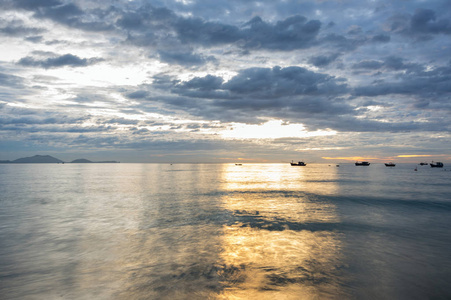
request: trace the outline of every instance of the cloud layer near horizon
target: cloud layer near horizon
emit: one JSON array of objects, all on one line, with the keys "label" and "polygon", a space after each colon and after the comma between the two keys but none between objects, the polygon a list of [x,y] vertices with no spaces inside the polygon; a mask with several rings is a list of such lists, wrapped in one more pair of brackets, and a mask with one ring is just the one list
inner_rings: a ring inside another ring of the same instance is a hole
[{"label": "cloud layer near horizon", "polygon": [[[399,154],[430,154],[450,156],[451,102],[451,4],[446,0],[397,2],[385,1],[252,1],[114,1],[8,0],[0,3],[0,33],[2,56],[0,63],[0,135],[2,142],[2,159],[14,159],[19,152],[34,154],[33,151],[85,153],[112,156],[133,156],[142,161],[228,161],[243,157],[260,161],[279,161],[283,158],[300,156],[318,160],[322,157],[364,156],[393,157]],[[262,139],[259,133],[241,138],[237,131],[256,124],[279,124]],[[280,133],[292,125],[303,129],[289,138]],[[235,135],[224,134],[235,129]]]}]

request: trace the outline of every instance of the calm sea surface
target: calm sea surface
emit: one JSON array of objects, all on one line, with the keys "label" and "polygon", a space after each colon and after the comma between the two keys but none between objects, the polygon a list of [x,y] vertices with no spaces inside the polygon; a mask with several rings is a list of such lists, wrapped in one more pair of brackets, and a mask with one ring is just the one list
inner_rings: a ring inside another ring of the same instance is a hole
[{"label": "calm sea surface", "polygon": [[390,169],[379,163],[366,167],[311,164],[306,167],[292,167],[287,164],[141,164],[2,164],[0,168],[0,299],[410,299],[451,299],[451,169],[433,169],[428,166],[402,165]]}]

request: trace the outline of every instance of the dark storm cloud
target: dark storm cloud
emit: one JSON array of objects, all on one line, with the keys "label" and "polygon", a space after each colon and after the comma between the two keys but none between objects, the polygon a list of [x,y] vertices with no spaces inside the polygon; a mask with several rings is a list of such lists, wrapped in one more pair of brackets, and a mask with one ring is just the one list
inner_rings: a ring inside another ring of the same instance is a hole
[{"label": "dark storm cloud", "polygon": [[106,31],[114,29],[110,21],[106,19],[110,14],[114,14],[116,10],[111,7],[106,10],[95,9],[91,10],[84,10],[74,3],[56,0],[4,0],[0,3],[0,7],[7,9],[21,9],[34,12],[34,17],[40,19],[48,19],[64,25],[88,31]]},{"label": "dark storm cloud", "polygon": [[[350,38],[334,33],[320,36],[322,24],[319,20],[309,19],[305,16],[295,15],[270,23],[257,16],[239,26],[229,24],[219,21],[211,21],[197,17],[184,17],[165,7],[156,7],[149,4],[137,6],[133,3],[94,9],[89,9],[70,2],[48,1],[39,1],[35,3],[28,1],[22,1],[14,4],[18,7],[34,11],[34,17],[48,19],[64,25],[88,31],[104,31],[116,29],[125,31],[127,35],[127,42],[139,47],[154,48],[160,60],[167,63],[188,67],[205,65],[205,63],[217,61],[210,55],[204,55],[201,51],[213,46],[232,45],[246,51],[266,50],[289,51],[312,48],[323,44],[335,51],[351,51],[369,41],[388,42],[390,38],[385,35],[376,35],[372,37],[358,36]],[[336,54],[312,57],[310,63],[319,67],[325,67],[338,58]],[[32,60],[27,59],[24,63],[30,65],[37,64]],[[196,50],[192,47],[201,47]]]},{"label": "dark storm cloud", "polygon": [[170,24],[176,21],[177,17],[172,11],[166,8],[162,7],[154,7],[150,5],[145,5],[138,8],[120,12],[120,16],[116,22],[116,26],[120,28],[128,30],[133,31],[165,29],[169,28]]},{"label": "dark storm cloud", "polygon": [[42,59],[32,58],[34,57],[29,56],[22,58],[18,61],[18,64],[24,66],[29,66],[46,68],[55,68],[67,66],[74,67],[84,67],[95,64],[104,60],[100,58],[81,58],[77,56],[70,54],[65,54],[65,55],[54,57]]},{"label": "dark storm cloud", "polygon": [[150,94],[146,91],[144,90],[140,90],[136,91],[125,95],[130,99],[141,99],[145,98]]},{"label": "dark storm cloud", "polygon": [[151,101],[156,101],[182,109],[194,115],[200,116],[211,119],[218,119],[223,121],[240,120],[246,119],[250,122],[255,122],[260,116],[285,117],[291,117],[295,115],[311,118],[315,115],[353,114],[353,108],[340,99],[339,96],[348,93],[348,87],[341,79],[319,73],[313,72],[301,67],[252,68],[241,70],[238,74],[225,83],[221,77],[210,75],[203,77],[197,77],[185,82],[176,81],[169,78],[159,78],[159,84],[161,89],[170,89],[175,96],[160,97],[154,97],[142,90],[126,95],[130,98]]},{"label": "dark storm cloud", "polygon": [[108,12],[104,12],[100,10],[86,11],[83,10],[78,6],[72,3],[68,3],[68,4],[56,6],[51,6],[39,9],[35,12],[35,17],[40,18],[49,19],[55,22],[59,23],[76,28],[82,29],[86,31],[105,31],[112,30],[113,26],[104,19]]},{"label": "dark storm cloud", "polygon": [[336,53],[328,55],[323,55],[315,56],[311,57],[308,62],[312,64],[317,67],[323,67],[327,66],[333,62],[338,58],[340,54],[339,53]]},{"label": "dark storm cloud", "polygon": [[359,35],[363,33],[363,31],[361,27],[359,26],[354,26],[354,27],[349,30],[348,30],[347,34],[350,35]]},{"label": "dark storm cloud", "polygon": [[63,4],[62,3],[62,2],[58,0],[14,0],[12,2],[15,7],[29,10],[33,10],[38,8],[47,7],[51,7],[59,5]]},{"label": "dark storm cloud", "polygon": [[447,34],[451,34],[451,23],[449,19],[443,19],[437,20],[436,14],[433,10],[429,9],[417,9],[415,13],[412,17],[410,21],[411,29],[414,32],[434,34],[441,34],[439,33]]},{"label": "dark storm cloud", "polygon": [[371,41],[376,42],[382,43],[386,43],[390,42],[391,38],[389,35],[381,34],[377,35],[376,35],[372,37]]},{"label": "dark storm cloud", "polygon": [[373,70],[380,69],[384,64],[383,62],[374,60],[364,60],[366,61],[361,61],[353,65],[352,68],[357,69],[369,69]]},{"label": "dark storm cloud", "polygon": [[219,45],[229,43],[233,43],[244,37],[244,36],[240,29],[235,26],[212,22],[205,21],[199,18],[178,18],[174,25],[174,28],[182,42],[186,42],[210,46]]},{"label": "dark storm cloud", "polygon": [[419,72],[425,69],[424,67],[418,64],[405,62],[405,59],[397,56],[390,56],[383,58],[383,60],[364,60],[354,64],[352,66],[353,69],[359,69],[376,70],[384,68],[391,71],[406,71],[410,72],[414,71]]},{"label": "dark storm cloud", "polygon": [[252,68],[243,70],[237,75],[227,82],[223,84],[223,89],[228,90],[232,95],[243,96],[260,99],[265,98],[271,98],[271,99],[289,96],[332,95],[339,95],[345,93],[347,89],[346,85],[340,82],[334,77],[319,73],[316,73],[300,67],[287,67],[285,68],[275,67],[273,68]]},{"label": "dark storm cloud", "polygon": [[349,52],[354,50],[360,46],[364,45],[368,40],[365,36],[361,37],[352,38],[348,38],[342,35],[334,33],[330,34],[325,35],[327,36],[321,38],[319,42],[326,45],[330,48],[336,50],[347,52]]},{"label": "dark storm cloud", "polygon": [[181,86],[185,89],[194,89],[202,91],[217,90],[222,89],[223,79],[220,77],[209,75],[208,75],[204,77],[197,77],[187,82],[180,85]]},{"label": "dark storm cloud", "polygon": [[83,10],[76,5],[72,3],[68,3],[68,4],[56,6],[47,7],[38,11],[36,15],[38,17],[43,17],[47,18],[64,23],[66,22],[70,24],[74,18],[82,16],[84,14]]},{"label": "dark storm cloud", "polygon": [[175,29],[182,42],[187,42],[200,44],[204,46],[240,42],[242,47],[246,49],[262,49],[284,50],[289,51],[289,50],[306,48],[313,45],[319,32],[321,26],[321,22],[317,20],[312,20],[308,21],[305,17],[297,15],[278,22],[275,24],[271,24],[264,21],[259,17],[254,18],[248,22],[241,28],[235,26],[227,25],[215,22],[210,22],[197,18],[179,18],[175,25]]},{"label": "dark storm cloud", "polygon": [[272,24],[264,21],[259,17],[255,17],[240,27],[219,22],[214,22],[195,17],[189,18],[178,16],[173,12],[165,8],[156,8],[148,5],[130,12],[124,12],[115,25],[129,32],[129,41],[139,46],[148,45],[154,45],[157,39],[161,42],[162,36],[173,42],[179,41],[183,44],[200,45],[206,47],[228,44],[234,44],[245,49],[269,49],[286,51],[311,47],[315,42],[321,27],[321,22],[317,20],[308,20],[304,17],[298,15],[290,17]]},{"label": "dark storm cloud", "polygon": [[394,82],[377,82],[372,85],[359,87],[355,89],[356,96],[378,96],[394,94],[409,96],[416,101],[416,106],[426,108],[451,110],[451,65],[443,67],[438,67],[429,71],[423,70],[417,70],[410,72],[398,74],[399,80]]},{"label": "dark storm cloud", "polygon": [[430,39],[434,35],[443,34],[447,35],[451,34],[451,22],[448,17],[442,18],[438,18],[434,10],[426,8],[418,8],[412,15],[406,14],[396,14],[389,19],[390,29],[392,31],[414,37],[421,40]]}]

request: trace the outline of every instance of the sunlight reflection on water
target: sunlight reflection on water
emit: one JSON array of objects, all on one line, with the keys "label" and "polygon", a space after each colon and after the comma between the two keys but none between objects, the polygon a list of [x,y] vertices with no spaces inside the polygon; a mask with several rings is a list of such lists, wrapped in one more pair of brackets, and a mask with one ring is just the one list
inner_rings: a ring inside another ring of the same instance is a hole
[{"label": "sunlight reflection on water", "polygon": [[[282,165],[260,165],[249,170],[245,167],[238,169],[228,165],[222,174],[224,178],[222,189],[229,192],[222,200],[225,209],[233,212],[236,219],[236,223],[225,227],[221,256],[226,265],[236,266],[240,280],[226,288],[220,295],[225,299],[241,298],[246,299],[307,299],[344,296],[340,288],[339,270],[342,265],[340,249],[340,235],[333,232],[320,230],[316,231],[296,229],[296,224],[332,222],[337,222],[338,218],[331,204],[308,198],[308,194],[321,189],[313,184],[306,184],[305,170],[301,168],[288,169]],[[331,192],[328,188],[326,192]]]},{"label": "sunlight reflection on water", "polygon": [[[333,168],[322,165],[295,168],[285,164],[204,165],[166,164],[66,164],[62,165],[0,165],[0,295],[6,299],[269,299],[334,299],[376,297],[413,299],[417,298],[450,295],[446,280],[451,274],[450,239],[448,234],[450,205],[446,199],[448,178],[438,173],[408,173],[408,169],[387,170],[375,167],[371,169]],[[429,185],[424,184],[423,175],[435,176]],[[429,199],[430,189],[434,190],[434,202]],[[411,271],[422,264],[421,272]],[[394,193],[397,198],[386,198]],[[371,196],[362,196],[369,191]]]}]

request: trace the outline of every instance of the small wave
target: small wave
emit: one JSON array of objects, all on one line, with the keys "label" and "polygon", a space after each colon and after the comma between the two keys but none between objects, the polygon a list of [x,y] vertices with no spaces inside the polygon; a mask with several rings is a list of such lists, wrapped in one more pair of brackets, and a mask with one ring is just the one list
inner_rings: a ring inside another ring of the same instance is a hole
[{"label": "small wave", "polygon": [[359,204],[371,206],[384,206],[389,207],[398,206],[415,208],[419,209],[436,210],[440,210],[451,211],[451,202],[437,201],[431,201],[408,199],[390,198],[370,197],[368,196],[364,197],[352,196],[354,197],[331,196],[323,196],[328,198],[332,203],[338,204],[348,202],[355,204]]}]

